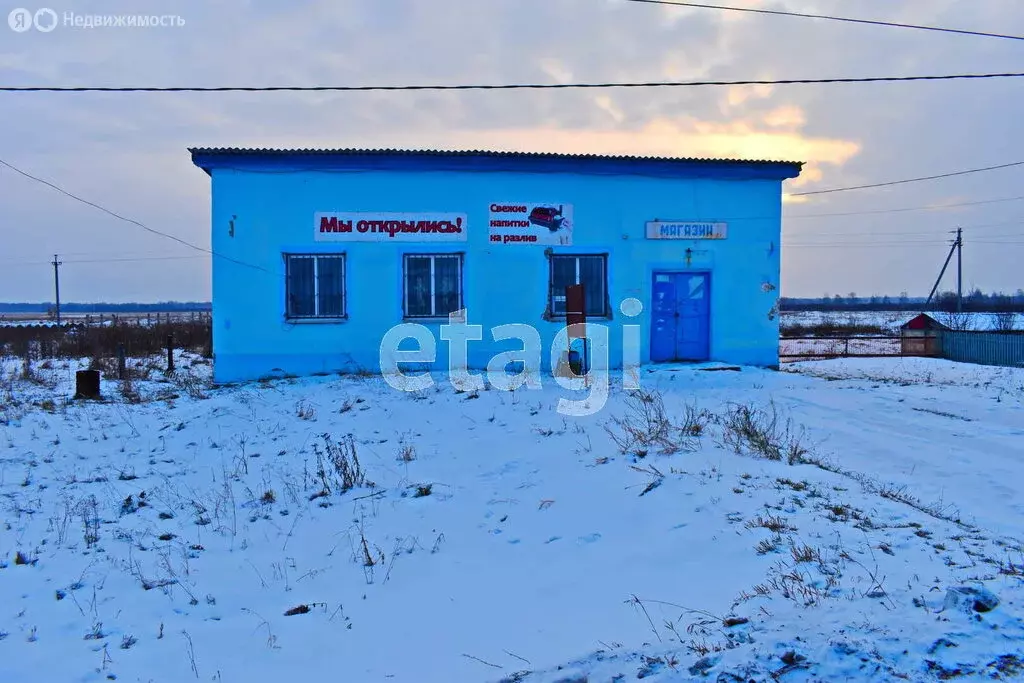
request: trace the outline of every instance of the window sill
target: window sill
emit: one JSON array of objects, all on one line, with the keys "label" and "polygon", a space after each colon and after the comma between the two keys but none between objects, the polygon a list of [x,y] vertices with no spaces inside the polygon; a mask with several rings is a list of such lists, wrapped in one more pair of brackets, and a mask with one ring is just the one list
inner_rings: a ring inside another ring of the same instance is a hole
[{"label": "window sill", "polygon": [[[609,321],[613,320],[613,316],[609,314],[603,315],[588,315],[585,322],[604,321]],[[546,314],[543,317],[545,321],[552,322],[567,322],[567,316],[563,314],[562,315]]]},{"label": "window sill", "polygon": [[467,321],[465,317],[456,318],[452,320],[447,316],[431,316],[415,317],[406,316],[402,318],[402,323],[421,323],[444,324],[454,323],[459,324],[466,323]]},{"label": "window sill", "polygon": [[283,321],[287,324],[292,325],[321,324],[339,324],[347,322],[348,318],[346,315],[342,317],[300,317],[290,318],[286,317]]}]

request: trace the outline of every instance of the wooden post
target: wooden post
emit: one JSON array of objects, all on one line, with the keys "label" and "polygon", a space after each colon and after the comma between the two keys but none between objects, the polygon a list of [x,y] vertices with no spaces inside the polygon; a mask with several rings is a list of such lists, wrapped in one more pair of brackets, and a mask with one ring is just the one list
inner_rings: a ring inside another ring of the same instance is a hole
[{"label": "wooden post", "polygon": [[63,263],[58,261],[58,255],[55,254],[52,264],[54,268],[55,300],[55,320],[58,327],[61,325],[60,300],[59,275],[59,267]]},{"label": "wooden post", "polygon": [[118,361],[118,367],[119,379],[123,381],[126,379],[126,366],[125,349],[123,343],[118,345],[117,353]]},{"label": "wooden post", "polygon": [[204,347],[204,357],[208,359],[213,358],[213,331],[212,320],[206,320],[204,327],[205,332]]},{"label": "wooden post", "polygon": [[173,341],[173,335],[168,334],[166,339],[167,345],[167,373],[174,373],[174,359],[173,352],[174,348]]}]

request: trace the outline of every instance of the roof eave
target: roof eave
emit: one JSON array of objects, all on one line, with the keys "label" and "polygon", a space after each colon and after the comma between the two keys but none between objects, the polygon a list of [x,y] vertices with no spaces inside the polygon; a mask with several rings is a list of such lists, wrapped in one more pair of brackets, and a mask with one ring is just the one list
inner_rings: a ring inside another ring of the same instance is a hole
[{"label": "roof eave", "polygon": [[210,174],[214,169],[253,170],[272,168],[276,170],[323,170],[356,171],[393,170],[547,172],[560,172],[605,175],[614,174],[633,174],[683,178],[762,179],[783,180],[798,177],[804,162],[727,159],[716,159],[507,152],[475,150],[367,150],[208,148],[189,148],[194,164]]}]

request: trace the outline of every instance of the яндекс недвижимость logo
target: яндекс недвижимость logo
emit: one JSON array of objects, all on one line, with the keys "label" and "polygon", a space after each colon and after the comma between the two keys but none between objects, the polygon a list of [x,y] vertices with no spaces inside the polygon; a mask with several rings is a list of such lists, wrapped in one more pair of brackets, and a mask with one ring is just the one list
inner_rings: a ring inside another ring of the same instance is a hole
[{"label": "\u044f\u043d\u0434\u0435\u043a\u0441 \u043d\u0435\u0434\u0432\u0438\u0436\u0438\u043c\u043e\u0441\u0442\u044c logo", "polygon": [[9,13],[8,22],[11,29],[17,32],[24,32],[34,28],[41,32],[49,32],[55,29],[58,23],[57,13],[53,10],[48,8],[42,8],[34,12],[23,8],[16,8]]},{"label": "\u044f\u043d\u0434\u0435\u043a\u0441 \u043d\u0435\u0434\u0432\u0438\u0436\u0438\u043c\u043e\u0441\u0442\u044c logo", "polygon": [[136,28],[181,27],[185,25],[184,19],[177,15],[108,14],[80,14],[65,10],[60,18],[55,10],[48,8],[41,8],[35,11],[24,8],[17,8],[10,11],[8,17],[9,26],[14,32],[23,33],[35,28],[39,32],[48,33],[54,30],[59,24],[71,28]]}]

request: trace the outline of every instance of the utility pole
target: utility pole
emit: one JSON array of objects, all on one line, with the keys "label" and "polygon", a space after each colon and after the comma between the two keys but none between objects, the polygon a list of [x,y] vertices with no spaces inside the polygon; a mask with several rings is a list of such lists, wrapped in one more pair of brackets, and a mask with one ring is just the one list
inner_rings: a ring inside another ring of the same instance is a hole
[{"label": "utility pole", "polygon": [[58,259],[58,255],[55,254],[52,264],[54,268],[55,300],[55,310],[56,322],[59,326],[61,321],[60,314],[60,299],[59,276],[59,266],[63,264]]},{"label": "utility pole", "polygon": [[951,247],[937,279],[925,303],[925,308],[927,308],[936,293],[952,257],[954,252],[957,248],[957,241],[954,241]]},{"label": "utility pole", "polygon": [[956,240],[957,252],[957,313],[962,313],[962,248],[963,244],[962,235],[962,229],[958,227]]}]

